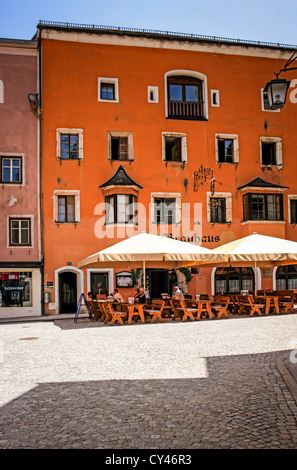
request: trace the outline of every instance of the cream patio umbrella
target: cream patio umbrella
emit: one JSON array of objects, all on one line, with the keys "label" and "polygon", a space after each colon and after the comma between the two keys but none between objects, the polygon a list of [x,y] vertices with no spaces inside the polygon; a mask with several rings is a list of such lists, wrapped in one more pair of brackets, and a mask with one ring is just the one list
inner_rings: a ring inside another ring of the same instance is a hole
[{"label": "cream patio umbrella", "polygon": [[[256,266],[277,266],[291,264],[297,264],[297,242],[279,238],[262,235],[254,233],[246,237],[232,241],[213,250],[214,252],[222,254],[225,258],[224,263],[218,263],[218,265],[234,266],[254,266],[256,271]],[[256,275],[255,276],[255,293],[257,292]],[[206,266],[211,264],[206,262],[207,263],[202,263]]]},{"label": "cream patio umbrella", "polygon": [[140,234],[130,237],[88,257],[82,260],[78,264],[78,268],[97,267],[114,267],[125,266],[129,269],[134,268],[143,268],[143,280],[145,280],[145,272],[146,268],[176,268],[196,265],[203,261],[223,261],[224,256],[209,249],[186,242],[143,232]]}]

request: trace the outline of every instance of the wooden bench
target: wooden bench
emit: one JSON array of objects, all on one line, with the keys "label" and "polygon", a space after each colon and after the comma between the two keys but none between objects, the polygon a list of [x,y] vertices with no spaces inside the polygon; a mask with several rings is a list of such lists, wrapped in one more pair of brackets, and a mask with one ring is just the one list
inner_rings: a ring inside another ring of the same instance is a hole
[{"label": "wooden bench", "polygon": [[151,303],[148,307],[145,308],[145,312],[146,314],[151,316],[151,323],[153,323],[157,321],[158,320],[163,323],[162,313],[165,305],[165,300],[153,299]]},{"label": "wooden bench", "polygon": [[280,290],[275,292],[278,297],[278,302],[281,309],[284,310],[284,314],[289,312],[293,313],[294,311],[293,307],[295,298],[295,294],[294,291],[288,290]]},{"label": "wooden bench", "polygon": [[101,304],[105,312],[106,316],[106,317],[104,321],[105,325],[109,320],[111,326],[115,324],[117,322],[122,325],[124,324],[124,320],[128,317],[126,312],[117,311],[113,310],[111,303],[106,302],[105,304],[105,302]]},{"label": "wooden bench", "polygon": [[225,316],[227,319],[228,317],[228,311],[227,313],[228,306],[230,302],[230,297],[224,296],[216,296],[214,301],[211,305],[211,309],[214,311],[217,318],[222,318],[220,317]]}]

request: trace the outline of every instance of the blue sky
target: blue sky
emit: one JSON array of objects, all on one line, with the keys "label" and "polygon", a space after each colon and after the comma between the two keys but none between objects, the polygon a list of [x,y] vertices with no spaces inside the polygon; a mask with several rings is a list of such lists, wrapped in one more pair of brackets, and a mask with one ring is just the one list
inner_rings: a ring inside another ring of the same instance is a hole
[{"label": "blue sky", "polygon": [[147,29],[198,34],[248,40],[297,45],[297,30],[296,26],[297,10],[297,0],[178,0],[103,0],[51,0],[47,2],[40,0],[0,0],[0,38],[30,39],[34,36],[38,22],[42,20],[113,26],[131,27],[139,29]]}]

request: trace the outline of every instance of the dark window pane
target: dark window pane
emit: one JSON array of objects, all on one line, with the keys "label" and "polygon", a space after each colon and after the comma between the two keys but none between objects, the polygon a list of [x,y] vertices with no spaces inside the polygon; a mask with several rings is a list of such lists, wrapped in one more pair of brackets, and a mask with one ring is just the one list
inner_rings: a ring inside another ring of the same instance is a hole
[{"label": "dark window pane", "polygon": [[114,84],[109,84],[101,83],[101,99],[112,100],[116,99],[115,98],[114,93]]},{"label": "dark window pane", "polygon": [[291,199],[290,202],[290,208],[291,220],[291,224],[297,224],[297,200],[293,199]]},{"label": "dark window pane", "polygon": [[263,142],[261,143],[262,147],[262,164],[265,165],[276,165],[276,144],[275,142],[271,143],[265,142]]},{"label": "dark window pane", "polygon": [[165,137],[165,157],[166,161],[182,161],[181,142],[181,138],[169,137]]}]

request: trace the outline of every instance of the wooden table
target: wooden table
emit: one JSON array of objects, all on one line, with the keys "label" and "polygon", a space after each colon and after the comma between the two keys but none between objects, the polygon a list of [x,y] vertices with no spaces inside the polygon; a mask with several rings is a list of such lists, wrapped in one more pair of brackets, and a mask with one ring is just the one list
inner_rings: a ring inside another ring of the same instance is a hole
[{"label": "wooden table", "polygon": [[261,301],[264,301],[265,305],[265,315],[268,315],[269,313],[270,307],[272,307],[273,306],[277,314],[281,313],[280,312],[279,308],[278,297],[276,296],[255,296],[255,298]]},{"label": "wooden table", "polygon": [[131,324],[132,322],[132,317],[135,316],[140,317],[142,323],[145,323],[145,321],[143,309],[144,304],[138,303],[118,302],[111,302],[115,309],[121,308],[119,309],[126,311],[128,314],[128,322],[126,323]]},{"label": "wooden table", "polygon": [[213,318],[213,314],[211,310],[211,300],[193,300],[193,304],[194,302],[198,307],[197,320],[200,319],[202,312],[207,312],[209,318],[211,319]]}]

